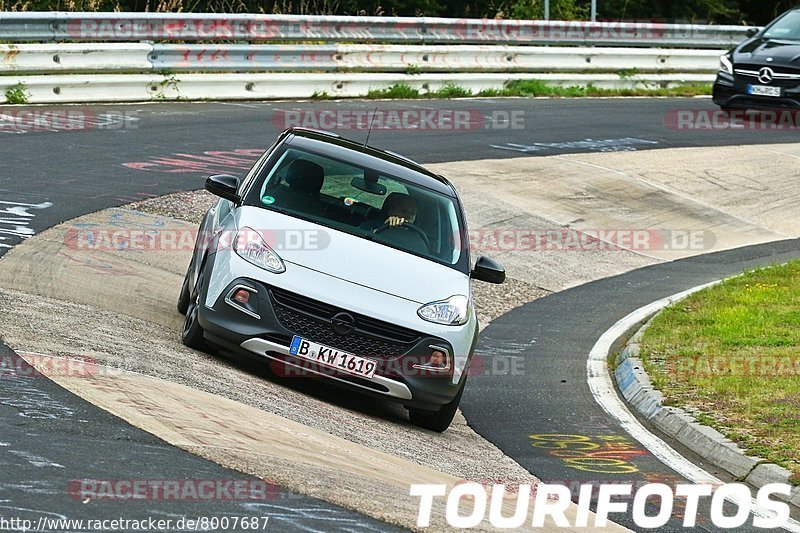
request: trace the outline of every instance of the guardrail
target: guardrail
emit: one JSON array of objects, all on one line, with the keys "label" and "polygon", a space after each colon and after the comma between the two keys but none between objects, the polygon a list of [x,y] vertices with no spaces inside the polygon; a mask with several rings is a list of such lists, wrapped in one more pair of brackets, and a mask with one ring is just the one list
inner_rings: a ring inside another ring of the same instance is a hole
[{"label": "guardrail", "polygon": [[[485,89],[502,89],[509,78],[508,74],[494,73],[421,74],[414,75],[383,73],[244,73],[238,74],[209,73],[201,74],[166,75],[126,74],[29,76],[23,79],[30,103],[118,102],[186,100],[248,100],[308,98],[315,94],[325,94],[331,98],[360,97],[375,89],[403,83],[422,91],[435,91],[449,84],[459,86],[476,93]],[[632,80],[623,78],[615,74],[516,74],[513,79],[536,79],[552,85],[593,85],[600,88],[627,88],[633,86],[661,87],[681,83],[704,83],[709,81],[709,76],[704,74],[643,74]],[[5,91],[6,87],[0,86],[0,90]]]},{"label": "guardrail", "polygon": [[585,72],[609,73],[618,71],[661,73],[665,72],[712,73],[716,71],[721,50],[643,49],[566,47],[538,47],[462,45],[445,46],[395,45],[197,45],[126,43],[65,43],[61,44],[0,45],[0,73],[44,73],[121,71],[190,72],[208,71],[245,72],[261,71],[280,72],[298,72],[307,71],[330,72]]},{"label": "guardrail", "polygon": [[648,47],[727,48],[744,39],[747,28],[738,26],[712,26],[647,22],[589,22],[381,17],[307,16],[298,15],[133,13],[5,12],[0,14],[0,42],[107,41],[236,41],[257,42],[304,41],[425,44],[472,44],[563,45]]},{"label": "guardrail", "polygon": [[252,99],[306,97],[322,93],[334,97],[361,96],[371,90],[401,83],[426,91],[451,83],[471,90],[500,89],[510,79],[537,79],[555,85],[593,85],[606,88],[664,87],[682,83],[711,83],[722,50],[745,37],[745,27],[653,24],[481,20],[418,18],[124,13],[0,13],[0,21],[0,56],[0,94],[15,102],[44,103],[101,101],[106,102],[176,99]]}]

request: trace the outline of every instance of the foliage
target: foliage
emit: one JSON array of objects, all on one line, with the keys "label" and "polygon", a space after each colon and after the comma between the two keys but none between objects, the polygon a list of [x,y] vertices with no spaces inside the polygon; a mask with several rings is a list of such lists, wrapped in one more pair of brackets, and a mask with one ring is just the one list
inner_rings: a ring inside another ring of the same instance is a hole
[{"label": "foliage", "polygon": [[429,93],[428,96],[436,98],[458,98],[469,97],[473,95],[470,90],[451,83],[447,83],[439,89]]},{"label": "foliage", "polygon": [[[427,16],[461,18],[490,18],[541,19],[544,14],[544,0],[127,0],[0,0],[0,10],[15,11],[35,11],[54,10],[75,11],[194,12],[290,14],[405,16]],[[797,5],[794,0],[597,0],[598,19],[607,21],[624,20],[642,20],[666,22],[685,22],[731,24],[764,25],[784,11]],[[550,17],[555,20],[586,20],[589,16],[591,0],[550,0]]]},{"label": "foliage", "polygon": [[11,104],[23,104],[27,103],[30,96],[25,87],[24,83],[19,83],[9,87],[5,92],[6,103]]},{"label": "foliage", "polygon": [[[550,85],[543,80],[511,80],[501,89],[485,89],[474,95],[469,89],[448,83],[439,89],[431,91],[420,90],[405,84],[397,84],[386,88],[370,90],[365,97],[371,99],[407,99],[430,98],[457,98],[474,96],[486,98],[495,97],[608,97],[631,96],[658,96],[687,97],[711,94],[711,86],[706,84],[688,84],[667,88],[609,89],[599,88],[593,85],[564,87],[555,85]],[[323,99],[329,96],[324,93],[315,93],[314,98]]]},{"label": "foliage", "polygon": [[411,99],[420,97],[420,93],[418,89],[404,84],[397,84],[390,87],[382,89],[375,89],[371,90],[367,93],[366,98],[373,99]]},{"label": "foliage", "polygon": [[[573,0],[550,0],[550,19],[555,20],[580,20],[587,19],[590,13],[590,4]],[[544,0],[513,0],[509,6],[509,18],[516,19],[543,19],[545,10]]]}]

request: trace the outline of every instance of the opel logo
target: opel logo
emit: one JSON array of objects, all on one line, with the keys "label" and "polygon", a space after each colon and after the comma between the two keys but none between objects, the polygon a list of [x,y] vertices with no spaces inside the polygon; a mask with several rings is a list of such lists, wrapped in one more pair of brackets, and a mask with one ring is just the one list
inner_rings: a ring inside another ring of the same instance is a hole
[{"label": "opel logo", "polygon": [[331,321],[334,332],[340,335],[344,335],[350,333],[354,328],[355,320],[353,316],[348,313],[340,312],[333,317]]},{"label": "opel logo", "polygon": [[759,70],[758,80],[763,84],[767,84],[773,81],[774,77],[774,72],[770,67],[765,67]]}]

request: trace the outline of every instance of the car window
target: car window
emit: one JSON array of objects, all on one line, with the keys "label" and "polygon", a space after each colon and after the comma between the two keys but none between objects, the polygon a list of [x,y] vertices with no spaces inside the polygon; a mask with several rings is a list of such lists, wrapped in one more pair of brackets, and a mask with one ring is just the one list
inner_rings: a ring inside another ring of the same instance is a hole
[{"label": "car window", "polygon": [[374,208],[381,209],[384,201],[387,195],[392,192],[408,193],[408,189],[403,185],[395,180],[380,176],[376,182],[386,188],[388,194],[384,195],[369,194],[362,191],[355,191],[352,185],[352,179],[357,178],[364,179],[365,174],[363,169],[358,169],[357,172],[338,175],[326,175],[321,193],[336,198],[344,199],[348,197],[353,198],[364,204]]},{"label": "car window", "polygon": [[768,39],[800,40],[800,11],[792,11],[776,21],[772,26],[767,29],[763,36]]},{"label": "car window", "polygon": [[[256,184],[257,197],[247,201],[266,209],[275,209],[317,223],[448,265],[456,265],[462,257],[462,243],[458,211],[453,198],[378,171],[295,148],[287,148],[280,156],[273,166],[265,171]],[[388,217],[402,216],[408,222],[402,227],[387,226]]]}]

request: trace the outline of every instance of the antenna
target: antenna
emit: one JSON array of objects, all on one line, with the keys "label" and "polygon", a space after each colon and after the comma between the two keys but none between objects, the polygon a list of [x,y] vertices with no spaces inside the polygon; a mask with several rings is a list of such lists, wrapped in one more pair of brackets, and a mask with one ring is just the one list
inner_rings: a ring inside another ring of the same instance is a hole
[{"label": "antenna", "polygon": [[371,133],[374,122],[377,114],[378,108],[378,106],[376,106],[371,120],[370,123],[367,136],[363,147],[367,147],[368,143]]}]

